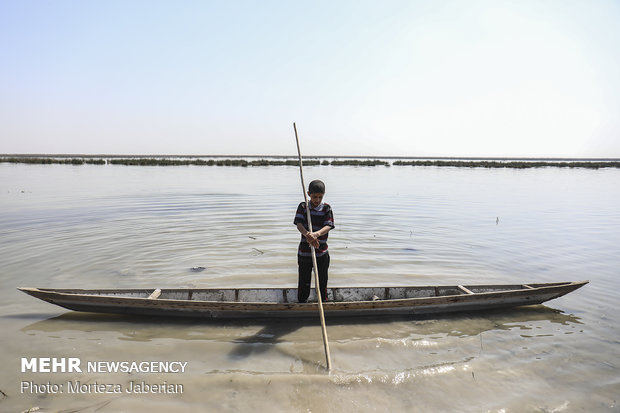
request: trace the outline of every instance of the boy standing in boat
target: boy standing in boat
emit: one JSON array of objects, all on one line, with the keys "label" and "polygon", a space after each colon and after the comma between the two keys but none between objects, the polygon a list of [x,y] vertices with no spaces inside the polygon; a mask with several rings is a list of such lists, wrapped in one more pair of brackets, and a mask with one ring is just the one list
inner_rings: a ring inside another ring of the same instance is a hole
[{"label": "boy standing in boat", "polygon": [[329,204],[322,202],[325,192],[325,184],[319,180],[315,180],[309,183],[308,191],[312,224],[312,229],[308,226],[305,202],[301,202],[297,209],[294,222],[302,236],[298,250],[298,301],[303,303],[307,301],[310,291],[313,265],[310,245],[314,246],[316,255],[320,289],[323,301],[327,301],[327,292],[328,270],[330,262],[327,241],[329,231],[334,228],[334,222],[332,210]]}]

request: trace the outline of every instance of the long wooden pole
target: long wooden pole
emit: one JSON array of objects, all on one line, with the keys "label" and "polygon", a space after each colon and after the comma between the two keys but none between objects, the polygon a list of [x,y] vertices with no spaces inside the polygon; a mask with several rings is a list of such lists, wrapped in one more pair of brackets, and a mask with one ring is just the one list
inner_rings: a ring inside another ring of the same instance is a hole
[{"label": "long wooden pole", "polygon": [[[318,301],[318,305],[321,323],[323,340],[327,366],[327,370],[331,370],[331,359],[328,340],[323,308],[318,273],[318,267],[316,257],[315,249],[313,245],[310,245],[312,258],[315,284],[316,293]],[[295,134],[299,159],[299,165],[302,189],[306,206],[308,227],[312,233],[312,224],[310,208],[303,174],[303,164],[298,135],[295,122],[293,123]]]}]

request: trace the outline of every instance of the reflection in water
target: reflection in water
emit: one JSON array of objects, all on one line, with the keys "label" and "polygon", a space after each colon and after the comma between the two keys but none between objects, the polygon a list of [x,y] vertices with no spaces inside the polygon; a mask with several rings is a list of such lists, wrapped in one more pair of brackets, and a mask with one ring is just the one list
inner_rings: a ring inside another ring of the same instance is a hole
[{"label": "reflection in water", "polygon": [[[484,349],[496,347],[536,347],[535,337],[503,333],[509,330],[528,330],[541,328],[545,336],[567,334],[567,328],[553,328],[549,326],[576,326],[582,323],[580,318],[543,305],[510,309],[424,317],[378,317],[327,319],[327,325],[334,366],[330,380],[339,385],[374,383],[397,385],[430,376],[462,373],[469,370],[472,363],[480,357]],[[318,319],[238,320],[212,320],[165,318],[71,312],[30,324],[20,330],[35,338],[43,332],[45,339],[58,341],[78,339],[105,343],[113,348],[122,348],[122,342],[145,343],[175,348],[175,355],[187,351],[188,357],[196,357],[196,350],[212,356],[218,354],[216,361],[204,364],[202,373],[219,375],[248,373],[262,375],[299,373],[315,375],[325,373],[320,330]],[[108,350],[98,354],[98,358],[104,357],[117,354]],[[516,342],[521,339],[530,343]]]},{"label": "reflection in water", "polygon": [[[147,341],[166,338],[181,340],[226,340],[241,344],[276,344],[283,341],[283,337],[303,327],[318,326],[317,322],[310,319],[273,320],[265,319],[231,320],[208,320],[184,318],[163,318],[75,312],[71,311],[60,315],[27,325],[20,331],[29,332],[59,332],[73,330],[89,333],[102,332],[115,332],[120,334],[119,339],[135,341]],[[328,333],[331,327],[338,327],[339,336],[346,335],[347,327],[355,327],[355,339],[384,337],[392,339],[394,334],[443,335],[462,337],[474,336],[486,331],[499,330],[508,330],[516,328],[528,329],[527,323],[543,321],[564,325],[572,324],[581,324],[580,318],[543,305],[538,305],[506,310],[497,310],[436,316],[409,316],[349,318],[327,318]],[[237,339],[238,333],[254,329],[261,327],[259,331]],[[403,330],[407,325],[410,330]]]}]

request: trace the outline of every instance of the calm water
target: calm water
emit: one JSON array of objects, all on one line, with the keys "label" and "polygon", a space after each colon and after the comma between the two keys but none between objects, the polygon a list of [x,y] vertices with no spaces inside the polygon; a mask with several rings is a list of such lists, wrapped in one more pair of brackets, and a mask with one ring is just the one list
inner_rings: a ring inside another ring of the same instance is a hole
[{"label": "calm water", "polygon": [[[330,233],[331,266],[330,285],[408,285],[539,282],[590,279],[589,286],[547,304],[515,310],[418,319],[327,321],[334,371],[326,374],[319,321],[241,322],[182,321],[81,314],[66,311],[18,292],[17,286],[58,287],[149,287],[295,286],[298,233],[292,223],[296,205],[302,199],[298,171],[295,167],[154,167],[27,165],[0,164],[0,275],[1,380],[0,411],[20,411],[36,406],[50,410],[85,408],[89,411],[344,411],[469,411],[473,412],[572,411],[620,411],[620,300],[620,170],[564,169],[502,170],[420,167],[307,167],[306,180],[321,178],[328,184],[325,200],[333,206],[337,228]],[[79,357],[85,361],[132,360],[188,361],[187,370],[182,374],[140,373],[20,373],[20,357]],[[141,395],[79,394],[20,394],[21,381],[64,383],[71,381],[127,384],[131,381],[183,383],[184,394]]]}]

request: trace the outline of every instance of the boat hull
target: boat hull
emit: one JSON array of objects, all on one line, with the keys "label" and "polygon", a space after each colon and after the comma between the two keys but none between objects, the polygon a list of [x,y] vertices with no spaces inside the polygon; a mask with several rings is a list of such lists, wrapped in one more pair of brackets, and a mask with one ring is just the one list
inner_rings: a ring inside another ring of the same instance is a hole
[{"label": "boat hull", "polygon": [[[290,288],[220,289],[131,289],[99,290],[20,288],[23,292],[50,303],[72,310],[86,312],[175,317],[228,318],[301,318],[318,316],[318,306],[317,302],[295,303],[296,289]],[[322,303],[326,318],[398,315],[420,315],[438,313],[463,312],[497,309],[539,304],[560,297],[585,285],[588,281],[543,284],[451,286],[397,287],[365,287],[329,288],[330,301]]]}]

